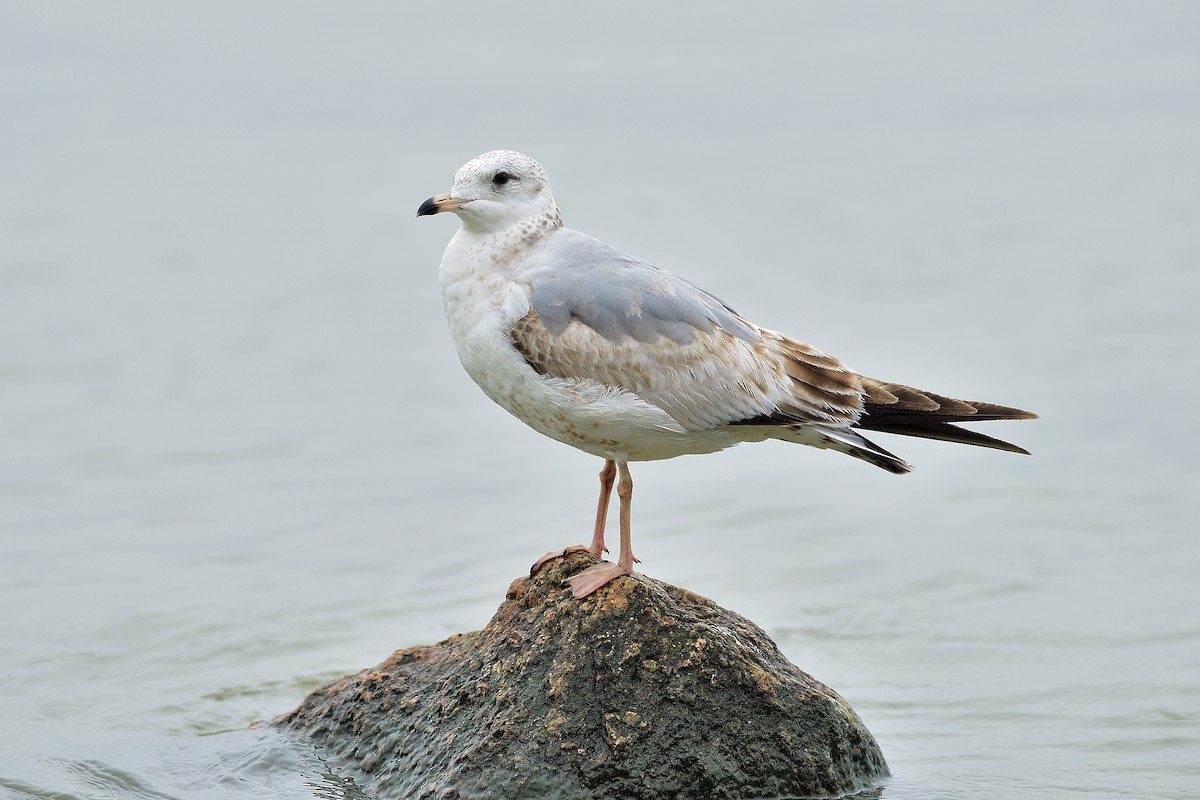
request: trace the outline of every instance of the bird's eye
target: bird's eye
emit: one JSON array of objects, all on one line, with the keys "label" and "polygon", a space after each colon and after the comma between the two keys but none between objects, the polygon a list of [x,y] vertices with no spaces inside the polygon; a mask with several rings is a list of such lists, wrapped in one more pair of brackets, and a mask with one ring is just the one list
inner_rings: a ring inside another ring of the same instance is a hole
[{"label": "bird's eye", "polygon": [[492,180],[495,185],[504,185],[510,180],[511,176],[506,171],[500,171],[495,174]]}]

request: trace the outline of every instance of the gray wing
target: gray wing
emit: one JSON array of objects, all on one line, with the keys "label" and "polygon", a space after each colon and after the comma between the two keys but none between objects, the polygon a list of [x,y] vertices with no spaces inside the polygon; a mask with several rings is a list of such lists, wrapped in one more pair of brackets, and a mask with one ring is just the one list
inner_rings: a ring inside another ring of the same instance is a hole
[{"label": "gray wing", "polygon": [[514,344],[536,370],[551,377],[592,380],[627,390],[662,409],[690,430],[753,420],[803,422],[847,424],[861,412],[861,382],[838,361],[808,346],[749,324],[717,298],[694,285],[583,234],[560,228],[540,249],[519,278],[530,288],[532,308],[510,331]]},{"label": "gray wing", "polygon": [[586,235],[570,229],[560,229],[545,243],[532,269],[524,277],[533,288],[532,304],[549,332],[560,335],[574,318],[612,342],[628,338],[649,344],[663,336],[681,345],[693,342],[697,331],[721,330],[751,344],[759,340],[758,332],[741,320],[729,306],[699,287]]}]

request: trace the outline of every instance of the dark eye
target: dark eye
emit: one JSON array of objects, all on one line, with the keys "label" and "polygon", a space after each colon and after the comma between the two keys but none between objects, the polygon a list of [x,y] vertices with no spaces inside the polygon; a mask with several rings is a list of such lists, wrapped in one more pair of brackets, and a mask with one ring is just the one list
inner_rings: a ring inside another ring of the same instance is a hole
[{"label": "dark eye", "polygon": [[492,180],[495,185],[504,185],[509,181],[511,176],[506,171],[500,171],[495,174]]}]

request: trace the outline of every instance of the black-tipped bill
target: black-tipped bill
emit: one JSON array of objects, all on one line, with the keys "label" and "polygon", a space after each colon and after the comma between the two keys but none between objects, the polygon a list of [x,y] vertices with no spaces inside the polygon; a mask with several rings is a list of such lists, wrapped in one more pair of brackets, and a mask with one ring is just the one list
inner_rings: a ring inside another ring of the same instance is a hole
[{"label": "black-tipped bill", "polygon": [[449,194],[442,194],[430,198],[424,201],[419,207],[417,211],[417,216],[433,215],[445,211],[455,211],[471,200],[451,198]]}]

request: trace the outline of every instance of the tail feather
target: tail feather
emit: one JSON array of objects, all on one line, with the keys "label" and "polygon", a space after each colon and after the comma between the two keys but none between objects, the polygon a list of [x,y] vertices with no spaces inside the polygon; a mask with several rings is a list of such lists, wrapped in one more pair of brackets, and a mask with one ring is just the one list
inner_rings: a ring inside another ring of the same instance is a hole
[{"label": "tail feather", "polygon": [[862,409],[857,419],[846,425],[826,424],[786,409],[729,424],[763,426],[771,438],[837,451],[865,461],[895,474],[905,474],[913,469],[907,462],[861,435],[860,431],[878,432],[958,443],[1029,455],[1029,451],[1009,442],[959,427],[955,423],[1038,418],[1033,412],[992,403],[960,400],[903,385],[860,376]]},{"label": "tail feather", "polygon": [[838,428],[827,426],[813,426],[822,442],[822,446],[830,448],[865,461],[895,474],[904,474],[912,471],[912,467],[902,459],[852,430],[847,428]]},{"label": "tail feather", "polygon": [[947,422],[926,422],[906,425],[896,424],[864,424],[859,426],[866,430],[977,446],[1021,454],[1030,455],[1029,451],[1019,446],[1003,440],[959,427]]},{"label": "tail feather", "polygon": [[966,444],[1023,454],[1030,454],[1025,449],[1003,440],[958,427],[955,423],[1037,418],[1036,414],[1020,409],[992,403],[960,400],[894,383],[864,378],[864,413],[854,426],[865,430]]},{"label": "tail feather", "polygon": [[1010,419],[1033,419],[1038,415],[1021,409],[986,402],[960,400],[895,383],[863,378],[864,402],[864,423],[868,419],[877,424],[905,423],[917,420],[927,422],[933,419],[940,422],[988,421]]}]

